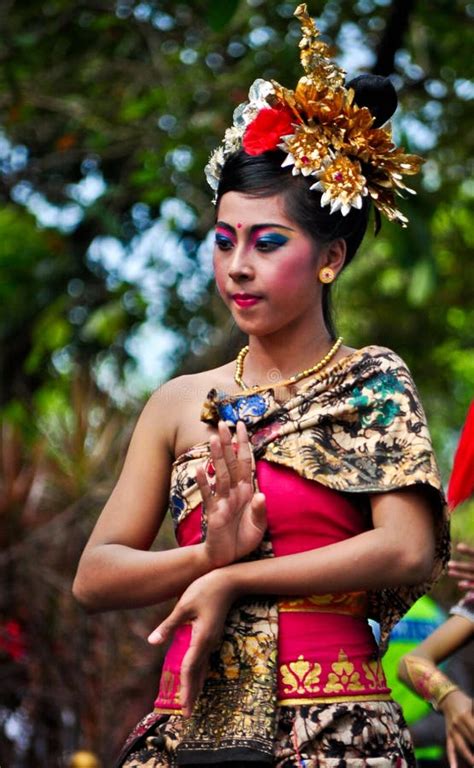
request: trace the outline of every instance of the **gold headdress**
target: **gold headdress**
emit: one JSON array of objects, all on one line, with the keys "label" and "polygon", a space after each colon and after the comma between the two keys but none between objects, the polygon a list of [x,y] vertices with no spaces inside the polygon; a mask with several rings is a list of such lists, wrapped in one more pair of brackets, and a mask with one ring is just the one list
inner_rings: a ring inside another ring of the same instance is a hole
[{"label": "gold headdress", "polygon": [[395,196],[403,190],[415,194],[403,183],[402,176],[417,174],[424,159],[407,153],[393,143],[390,125],[374,127],[375,118],[367,106],[358,106],[354,101],[354,89],[344,87],[345,71],[332,60],[329,46],[318,39],[319,31],[307,12],[306,4],[300,4],[293,13],[301,23],[300,59],[306,74],[298,81],[295,91],[285,88],[275,81],[255,80],[249,91],[249,101],[236,107],[233,117],[233,126],[226,131],[223,142],[213,153],[205,170],[209,185],[217,191],[222,168],[226,159],[243,147],[248,154],[255,155],[278,148],[288,153],[281,167],[292,166],[292,173],[315,177],[315,183],[309,188],[321,192],[321,206],[329,205],[331,213],[339,210],[344,217],[353,208],[361,208],[365,196],[370,196],[376,208],[390,220],[394,220],[406,227],[407,219],[396,207]]}]

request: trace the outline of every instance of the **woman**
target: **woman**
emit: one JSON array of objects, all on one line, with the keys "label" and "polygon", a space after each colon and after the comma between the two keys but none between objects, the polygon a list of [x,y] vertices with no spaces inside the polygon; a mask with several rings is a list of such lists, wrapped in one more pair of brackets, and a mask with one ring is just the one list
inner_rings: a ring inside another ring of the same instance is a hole
[{"label": "woman", "polygon": [[[397,99],[387,80],[359,79],[346,89],[343,72],[332,61],[303,5],[295,11],[302,24],[301,58],[306,73],[293,93],[272,82],[257,81],[206,170],[218,198],[214,267],[218,290],[249,342],[235,361],[214,370],[172,380],[153,395],[140,417],[120,479],[99,520],[83,555],[75,586],[76,597],[93,610],[152,604],[179,596],[175,610],[148,638],[157,643],[173,638],[165,660],[155,710],[134,730],[121,759],[122,766],[241,765],[311,766],[322,760],[361,765],[370,757],[380,765],[413,765],[410,740],[400,712],[390,698],[366,616],[381,620],[383,638],[411,602],[423,592],[448,557],[439,479],[422,411],[408,370],[395,354],[379,346],[355,350],[335,340],[329,308],[329,285],[354,255],[365,233],[370,197],[381,212],[405,225],[392,196],[404,173],[415,172],[420,160],[393,147],[388,128],[378,128],[392,113]],[[147,552],[163,519],[168,499],[180,548],[166,552]]]}]

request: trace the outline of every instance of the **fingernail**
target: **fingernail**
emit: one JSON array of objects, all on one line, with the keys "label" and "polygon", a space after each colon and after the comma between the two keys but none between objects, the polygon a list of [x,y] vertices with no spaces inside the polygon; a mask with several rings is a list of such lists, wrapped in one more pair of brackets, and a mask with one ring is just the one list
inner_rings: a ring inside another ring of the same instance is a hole
[{"label": "fingernail", "polygon": [[163,637],[162,633],[158,630],[154,630],[148,637],[147,639],[149,643],[154,644],[155,644],[159,643],[163,641]]}]

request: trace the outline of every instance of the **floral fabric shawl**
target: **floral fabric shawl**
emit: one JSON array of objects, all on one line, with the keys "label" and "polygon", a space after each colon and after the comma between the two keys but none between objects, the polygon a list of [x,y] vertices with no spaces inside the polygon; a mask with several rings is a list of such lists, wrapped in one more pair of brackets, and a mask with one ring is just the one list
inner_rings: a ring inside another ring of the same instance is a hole
[{"label": "floral fabric shawl", "polygon": [[[231,395],[211,389],[203,408],[202,420],[214,424],[221,418],[233,429],[238,420],[245,421],[255,457],[287,466],[306,478],[342,492],[360,494],[383,493],[414,485],[423,486],[431,497],[436,535],[436,556],[431,578],[423,585],[392,587],[369,592],[369,616],[381,623],[381,645],[385,646],[390,630],[418,597],[428,590],[442,571],[449,556],[449,535],[444,497],[423,410],[409,371],[401,359],[389,349],[372,346],[357,351],[306,382],[305,386],[296,390],[258,389]],[[205,687],[187,724],[177,754],[179,765],[202,765],[223,764],[228,761],[272,762],[272,746],[276,701],[276,680],[278,609],[276,600],[266,597],[240,600],[229,613],[221,647],[213,655]],[[203,443],[193,447],[174,462],[171,483],[170,508],[176,527],[202,502],[195,479],[196,466],[204,463],[211,483],[213,470],[209,457],[209,444]],[[255,557],[272,557],[271,543],[265,539]],[[203,511],[202,529],[205,537],[205,515]]]}]

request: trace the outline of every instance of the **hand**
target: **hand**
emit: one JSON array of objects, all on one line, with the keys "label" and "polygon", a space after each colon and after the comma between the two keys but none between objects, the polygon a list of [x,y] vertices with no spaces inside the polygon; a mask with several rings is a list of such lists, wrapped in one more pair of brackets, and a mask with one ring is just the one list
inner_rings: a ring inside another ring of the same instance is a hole
[{"label": "hand", "polygon": [[183,714],[187,717],[191,716],[193,707],[202,690],[208,669],[210,655],[219,645],[227,615],[235,596],[229,585],[229,577],[222,571],[216,570],[197,579],[184,592],[172,612],[148,637],[148,641],[153,644],[165,643],[178,627],[189,622],[193,623],[190,645],[182,661],[180,685],[180,698]]},{"label": "hand", "polygon": [[237,454],[231,442],[231,434],[224,422],[219,422],[217,435],[213,435],[210,440],[211,457],[215,470],[215,489],[211,491],[203,465],[197,469],[196,479],[200,489],[207,516],[206,554],[212,567],[217,568],[237,561],[254,550],[262,539],[266,526],[265,498],[263,494],[253,492],[251,449],[247,432],[243,422],[237,422]]},{"label": "hand", "polygon": [[451,560],[448,564],[448,575],[456,579],[462,579],[458,582],[458,586],[463,589],[468,590],[474,589],[474,548],[464,543],[457,544],[457,551],[462,555],[466,555],[469,559],[468,561],[458,560]]},{"label": "hand", "polygon": [[447,756],[450,768],[458,768],[458,754],[471,767],[474,763],[474,727],[473,700],[461,690],[455,690],[448,694],[439,706],[439,710],[444,714],[445,718]]}]

